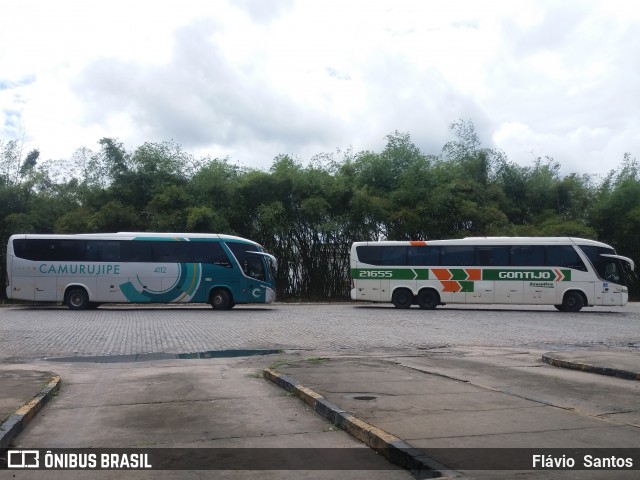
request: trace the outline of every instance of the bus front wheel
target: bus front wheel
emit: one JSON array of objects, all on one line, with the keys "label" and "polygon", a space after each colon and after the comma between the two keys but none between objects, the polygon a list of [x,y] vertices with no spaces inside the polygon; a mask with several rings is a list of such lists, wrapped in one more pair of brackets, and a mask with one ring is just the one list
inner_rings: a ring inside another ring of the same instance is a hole
[{"label": "bus front wheel", "polygon": [[75,310],[84,310],[90,307],[90,303],[88,295],[86,291],[82,288],[73,288],[68,291],[65,297],[65,303],[70,309]]},{"label": "bus front wheel", "polygon": [[402,288],[397,290],[393,293],[392,302],[396,308],[406,309],[411,307],[413,300],[413,293],[407,289]]},{"label": "bus front wheel", "polygon": [[566,312],[577,312],[581,310],[584,305],[584,299],[581,293],[576,291],[570,291],[564,294],[562,305],[556,306],[558,310]]},{"label": "bus front wheel", "polygon": [[437,292],[431,289],[427,289],[419,292],[417,299],[417,302],[420,308],[430,310],[434,309],[440,304],[440,300],[439,296]]},{"label": "bus front wheel", "polygon": [[231,308],[234,304],[231,297],[230,293],[226,290],[222,289],[218,289],[213,291],[211,297],[211,306],[216,310],[227,310]]}]

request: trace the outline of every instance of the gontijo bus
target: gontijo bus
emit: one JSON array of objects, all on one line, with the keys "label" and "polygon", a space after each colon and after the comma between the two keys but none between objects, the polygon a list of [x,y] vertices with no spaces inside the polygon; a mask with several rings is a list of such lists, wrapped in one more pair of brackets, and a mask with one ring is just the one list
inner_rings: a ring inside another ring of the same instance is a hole
[{"label": "gontijo bus", "polygon": [[10,299],[50,302],[62,302],[72,309],[88,309],[106,303],[210,303],[214,309],[224,310],[243,303],[272,303],[275,298],[275,283],[276,259],[255,242],[239,237],[215,234],[127,233],[107,234],[47,235],[11,235],[7,246],[6,295]]},{"label": "gontijo bus", "polygon": [[584,306],[621,306],[627,303],[628,295],[623,266],[634,269],[634,262],[629,258],[618,255],[611,246],[592,240],[564,237],[484,237],[454,240],[357,242],[352,245],[350,263],[352,280],[351,299],[378,302],[391,302],[398,308],[408,308],[415,303],[424,310],[448,303],[487,304],[535,304],[554,305],[559,311],[578,311]]}]

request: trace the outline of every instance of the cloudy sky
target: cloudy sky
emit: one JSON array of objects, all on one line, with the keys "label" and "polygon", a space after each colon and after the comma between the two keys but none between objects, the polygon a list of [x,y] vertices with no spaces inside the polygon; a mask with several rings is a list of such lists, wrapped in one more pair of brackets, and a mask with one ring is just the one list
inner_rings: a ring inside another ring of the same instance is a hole
[{"label": "cloudy sky", "polygon": [[173,140],[193,154],[226,157],[248,167],[267,168],[277,154],[287,153],[305,162],[315,154],[350,148],[380,151],[392,131],[408,132],[424,153],[438,154],[450,135],[448,125],[459,119],[472,120],[485,146],[501,148],[512,161],[529,166],[536,157],[552,157],[562,165],[562,172],[603,174],[619,165],[625,152],[640,157],[640,3],[633,1],[580,1],[322,0],[108,0],[2,0],[0,19],[0,140],[24,139],[26,151],[38,147],[42,159],[69,158],[79,146],[97,150],[100,137],[115,137],[132,149],[147,141]]}]

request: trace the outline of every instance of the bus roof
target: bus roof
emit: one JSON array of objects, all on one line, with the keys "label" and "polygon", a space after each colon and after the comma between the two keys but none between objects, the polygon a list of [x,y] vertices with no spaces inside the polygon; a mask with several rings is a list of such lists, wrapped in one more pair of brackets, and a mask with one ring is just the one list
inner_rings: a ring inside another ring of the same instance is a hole
[{"label": "bus roof", "polygon": [[206,238],[224,241],[236,241],[259,245],[255,242],[245,238],[225,234],[189,233],[171,233],[149,232],[118,232],[116,233],[97,233],[75,234],[15,234],[10,237],[13,239],[18,238],[33,239],[44,238],[59,239],[105,239],[103,240],[116,239],[129,240],[142,238],[169,239],[183,239],[187,238],[191,239],[198,238],[206,239]]},{"label": "bus roof", "polygon": [[611,246],[604,243],[592,240],[574,237],[503,237],[468,237],[460,239],[433,240],[423,241],[382,241],[354,242],[354,246],[363,245],[394,245],[399,246],[403,245],[424,246],[432,246],[455,245],[461,246],[466,245],[533,245],[566,244],[587,245],[611,248]]}]

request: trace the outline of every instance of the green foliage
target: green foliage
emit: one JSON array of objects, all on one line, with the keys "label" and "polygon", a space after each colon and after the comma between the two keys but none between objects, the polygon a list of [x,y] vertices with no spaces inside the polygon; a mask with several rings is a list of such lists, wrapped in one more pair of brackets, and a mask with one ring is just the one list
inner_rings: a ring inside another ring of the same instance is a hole
[{"label": "green foliage", "polygon": [[36,165],[40,152],[36,149],[33,149],[27,156],[20,170],[21,177],[34,169]]},{"label": "green foliage", "polygon": [[[596,192],[596,200],[590,215],[592,223],[600,238],[614,246],[621,254],[629,256],[638,262],[640,258],[640,166],[637,160],[627,153],[624,158],[624,162],[618,171],[611,172]],[[632,290],[636,295],[640,290],[640,281],[637,271],[632,274],[633,282]]]},{"label": "green foliage", "polygon": [[186,210],[186,227],[185,231],[199,233],[230,232],[231,229],[227,220],[224,216],[217,212],[206,206],[198,206],[194,207],[191,207]]},{"label": "green foliage", "polygon": [[91,232],[93,227],[92,220],[96,212],[90,208],[84,207],[64,213],[56,220],[54,230],[59,233],[69,234],[84,233]]},{"label": "green foliage", "polygon": [[92,216],[89,225],[90,230],[94,232],[106,232],[129,231],[135,231],[140,229],[138,226],[138,219],[134,208],[128,205],[125,205],[119,201],[113,200],[106,204]]},{"label": "green foliage", "polygon": [[[425,154],[413,143],[408,133],[394,132],[387,136],[383,151],[341,152],[317,155],[305,164],[288,155],[277,155],[268,171],[241,168],[225,159],[195,159],[174,142],[146,143],[130,152],[116,139],[102,138],[96,152],[82,147],[68,161],[42,161],[38,149],[23,156],[21,142],[0,140],[0,253],[4,253],[7,238],[13,233],[46,232],[65,233],[131,231],[215,232],[239,235],[256,240],[277,257],[280,265],[277,279],[280,298],[345,298],[350,294],[349,251],[352,241],[388,239],[415,240],[501,235],[546,236],[574,236],[598,239],[614,245],[620,253],[640,260],[640,166],[628,153],[621,168],[597,183],[588,175],[571,174],[562,178],[558,162],[546,156],[525,167],[508,160],[502,152],[484,147],[471,121],[460,120],[450,126],[455,139],[445,144],[439,154]],[[637,277],[633,292],[640,292]]]}]

